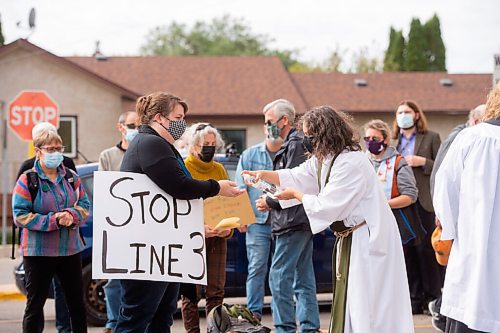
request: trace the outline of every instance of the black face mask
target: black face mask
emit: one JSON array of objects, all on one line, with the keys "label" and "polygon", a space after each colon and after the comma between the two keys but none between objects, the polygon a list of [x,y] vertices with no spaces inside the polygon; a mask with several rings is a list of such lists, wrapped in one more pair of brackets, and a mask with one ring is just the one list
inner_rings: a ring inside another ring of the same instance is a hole
[{"label": "black face mask", "polygon": [[201,152],[198,155],[199,157],[202,161],[207,163],[213,160],[215,153],[215,146],[202,146]]},{"label": "black face mask", "polygon": [[310,136],[304,136],[303,143],[305,148],[308,153],[312,154],[314,149],[313,140],[314,142],[314,137]]}]

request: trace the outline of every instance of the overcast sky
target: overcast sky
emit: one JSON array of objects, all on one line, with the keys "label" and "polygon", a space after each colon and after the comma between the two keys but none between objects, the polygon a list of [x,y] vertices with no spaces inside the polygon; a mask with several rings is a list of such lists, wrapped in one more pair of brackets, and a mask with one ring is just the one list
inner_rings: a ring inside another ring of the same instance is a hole
[{"label": "overcast sky", "polygon": [[[27,19],[30,8],[36,7],[36,29],[29,39],[33,43],[60,56],[80,55],[84,56],[93,54],[96,39],[101,41],[101,51],[106,55],[137,55],[149,30],[157,26],[169,24],[174,21],[190,25],[198,20],[208,21],[225,14],[244,19],[254,33],[265,34],[276,40],[270,46],[275,48],[300,50],[300,60],[318,62],[323,60],[338,46],[342,50],[347,50],[345,57],[349,61],[352,52],[368,46],[371,55],[382,56],[387,46],[390,25],[402,30],[407,35],[412,17],[418,17],[423,23],[436,12],[441,20],[442,35],[447,51],[447,68],[450,73],[491,73],[493,69],[493,54],[500,53],[500,0],[494,0],[319,0],[180,0],[176,1],[160,0],[87,0],[83,1],[65,0],[0,0],[0,11],[3,33],[7,43],[29,35]],[[22,28],[15,26],[20,20]]]}]

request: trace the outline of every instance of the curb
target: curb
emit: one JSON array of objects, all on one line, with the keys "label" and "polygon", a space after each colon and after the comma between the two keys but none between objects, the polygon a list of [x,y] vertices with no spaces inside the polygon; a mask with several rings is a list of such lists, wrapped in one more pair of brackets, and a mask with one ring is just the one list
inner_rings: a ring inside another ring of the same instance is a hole
[{"label": "curb", "polygon": [[4,285],[0,285],[0,301],[7,301],[12,300],[25,301],[26,297],[22,294],[14,284],[2,284]]}]

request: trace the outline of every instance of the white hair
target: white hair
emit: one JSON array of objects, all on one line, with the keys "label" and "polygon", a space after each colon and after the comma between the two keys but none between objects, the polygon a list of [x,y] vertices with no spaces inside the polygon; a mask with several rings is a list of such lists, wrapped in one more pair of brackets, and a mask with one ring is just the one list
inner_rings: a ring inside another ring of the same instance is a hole
[{"label": "white hair", "polygon": [[483,116],[486,111],[486,105],[484,104],[480,104],[482,105],[479,105],[475,108],[470,111],[468,117],[468,124],[470,125],[474,125],[479,122],[480,122]]},{"label": "white hair", "polygon": [[287,116],[291,125],[294,123],[295,119],[296,112],[294,107],[292,103],[289,101],[285,99],[278,99],[266,105],[263,109],[263,114],[266,114],[268,111],[273,110],[275,115],[279,119],[284,116]]},{"label": "white hair", "polygon": [[50,131],[57,133],[57,128],[52,124],[48,122],[39,122],[41,123],[37,123],[32,129],[32,139],[34,139],[42,134],[42,133]]},{"label": "white hair", "polygon": [[209,123],[194,123],[186,132],[183,136],[183,139],[186,145],[186,150],[190,153],[194,152],[194,147],[203,143],[204,137],[208,134],[214,134],[215,136],[216,145],[215,146],[217,151],[224,147],[224,142],[218,130]]}]

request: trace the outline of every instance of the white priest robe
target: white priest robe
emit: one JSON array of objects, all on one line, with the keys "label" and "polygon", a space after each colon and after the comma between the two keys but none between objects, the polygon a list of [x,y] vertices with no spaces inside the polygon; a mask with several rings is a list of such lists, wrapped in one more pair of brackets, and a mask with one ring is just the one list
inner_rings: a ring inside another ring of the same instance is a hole
[{"label": "white priest robe", "polygon": [[484,123],[462,130],[452,144],[436,175],[433,201],[436,214],[440,220],[443,228],[441,239],[454,239],[446,272],[441,310],[442,314],[466,324],[471,329],[487,332],[500,332],[500,155],[500,126]]},{"label": "white priest robe", "polygon": [[380,186],[372,166],[364,152],[346,152],[340,154],[335,162],[326,185],[326,176],[332,157],[323,162],[321,178],[322,189],[319,193],[317,177],[317,159],[312,157],[296,168],[278,171],[280,186],[296,188],[304,193],[303,205],[310,222],[312,233],[318,233],[329,227],[332,222],[343,220],[346,226],[351,227],[366,221],[366,224],[353,232],[348,283],[344,333],[401,333],[414,332],[408,284],[400,236],[395,219]]}]

